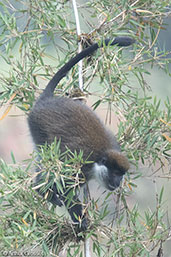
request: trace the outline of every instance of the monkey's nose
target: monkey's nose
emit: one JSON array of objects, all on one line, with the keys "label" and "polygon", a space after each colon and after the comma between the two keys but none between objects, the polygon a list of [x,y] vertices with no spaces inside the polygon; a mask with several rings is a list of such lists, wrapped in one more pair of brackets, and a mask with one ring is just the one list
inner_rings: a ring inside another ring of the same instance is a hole
[{"label": "monkey's nose", "polygon": [[120,186],[120,182],[122,181],[123,176],[115,176],[113,179],[113,181],[111,180],[108,185],[108,189],[111,191],[115,190],[116,188]]}]

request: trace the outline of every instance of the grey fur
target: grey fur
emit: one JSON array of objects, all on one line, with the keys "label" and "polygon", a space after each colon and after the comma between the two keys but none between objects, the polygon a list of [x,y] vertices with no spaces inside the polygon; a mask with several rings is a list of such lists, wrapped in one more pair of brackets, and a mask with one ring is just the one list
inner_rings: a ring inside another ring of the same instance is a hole
[{"label": "grey fur", "polygon": [[[82,150],[84,159],[92,161],[94,163],[83,165],[82,170],[87,181],[91,179],[99,177],[105,187],[110,190],[113,190],[118,187],[123,176],[129,168],[129,164],[128,160],[120,151],[120,147],[115,138],[99,119],[95,113],[88,107],[80,101],[75,101],[71,99],[63,97],[55,97],[52,95],[57,84],[78,61],[92,53],[99,47],[98,44],[94,44],[77,55],[61,68],[53,77],[40,97],[35,104],[28,117],[28,122],[31,134],[36,145],[43,145],[46,143],[50,144],[55,140],[53,139],[61,140],[60,148],[63,153],[68,148],[73,152]],[[73,221],[78,222],[74,214],[74,213],[78,216],[82,217],[82,206],[76,197],[69,205],[68,203],[67,196],[68,192],[65,192],[62,196],[58,191],[56,186],[54,183],[52,190],[52,196],[51,201],[53,204],[60,205],[64,203],[67,207]],[[106,40],[100,46],[101,48],[105,44],[124,46],[128,46],[134,42],[134,40],[127,37],[123,38],[118,37],[114,41]],[[83,230],[87,227],[85,216],[82,223]],[[37,182],[42,178],[39,174]]]}]

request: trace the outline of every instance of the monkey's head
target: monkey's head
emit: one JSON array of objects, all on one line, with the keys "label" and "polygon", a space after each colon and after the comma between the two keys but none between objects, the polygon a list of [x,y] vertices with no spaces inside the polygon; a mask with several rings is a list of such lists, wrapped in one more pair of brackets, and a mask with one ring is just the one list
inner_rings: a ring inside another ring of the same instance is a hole
[{"label": "monkey's head", "polygon": [[119,186],[124,174],[127,172],[130,166],[128,160],[123,154],[112,149],[113,150],[109,150],[106,152],[104,154],[96,163],[94,163],[93,169],[95,173],[95,176],[102,185],[107,189],[111,191],[115,190]]}]

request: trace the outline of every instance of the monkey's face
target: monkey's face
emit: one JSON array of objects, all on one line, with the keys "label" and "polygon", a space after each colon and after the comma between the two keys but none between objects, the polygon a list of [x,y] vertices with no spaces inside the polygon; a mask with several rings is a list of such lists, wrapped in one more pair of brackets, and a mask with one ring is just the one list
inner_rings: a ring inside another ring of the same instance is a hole
[{"label": "monkey's face", "polygon": [[115,171],[108,170],[107,172],[108,172],[106,177],[104,179],[104,183],[106,188],[111,191],[115,190],[118,186],[119,187],[121,182],[123,178],[123,175],[119,176],[120,175],[115,175]]},{"label": "monkey's face", "polygon": [[115,190],[120,184],[124,175],[127,171],[129,168],[129,164],[128,160],[122,153],[114,151],[115,150],[111,150],[106,153],[105,154],[98,162],[94,163],[93,169],[94,169],[95,176],[102,185],[107,189],[111,191]]},{"label": "monkey's face", "polygon": [[117,175],[118,171],[108,169],[106,165],[95,163],[93,167],[95,173],[95,177],[101,185],[102,185],[107,189],[111,191],[115,190],[118,186],[119,187],[121,180],[122,182],[123,175]]}]

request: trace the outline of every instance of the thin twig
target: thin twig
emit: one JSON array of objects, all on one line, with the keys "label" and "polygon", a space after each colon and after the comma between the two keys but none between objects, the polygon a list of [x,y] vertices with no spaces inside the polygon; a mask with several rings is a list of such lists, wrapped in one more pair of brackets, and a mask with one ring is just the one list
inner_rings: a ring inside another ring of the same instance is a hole
[{"label": "thin twig", "polygon": [[[89,239],[85,239],[84,244],[84,256],[87,257],[91,257],[90,250],[90,239],[88,238]],[[84,187],[83,192],[85,204],[88,204],[88,202],[90,198],[88,187],[87,183]]]},{"label": "thin twig", "polygon": [[[76,1],[77,0],[72,0],[72,1],[74,12],[76,24],[77,34],[78,38],[80,38],[81,32],[79,19],[77,6]],[[83,64],[82,60],[78,63],[79,77],[79,86],[80,90],[83,90],[83,74],[82,70]],[[85,239],[84,244],[84,256],[87,257],[91,257],[90,250],[90,239]],[[81,52],[82,48],[81,42],[79,39],[78,46],[78,52]],[[87,193],[87,189],[84,188],[84,198],[87,199],[86,197]]]},{"label": "thin twig", "polygon": [[[77,34],[78,38],[79,38],[81,34],[80,25],[78,13],[77,5],[75,0],[72,0],[72,1],[74,12],[76,24]],[[82,72],[83,62],[82,60],[80,61],[79,61],[78,65],[79,81],[79,86],[80,90],[83,90],[83,76]],[[82,50],[81,40],[80,42],[79,40],[78,45],[78,52],[81,52]]]}]

